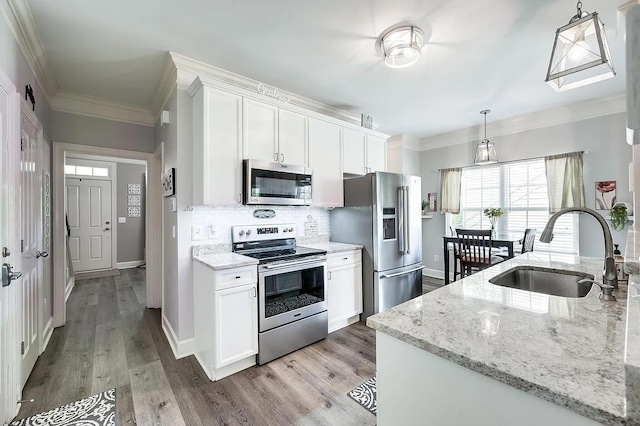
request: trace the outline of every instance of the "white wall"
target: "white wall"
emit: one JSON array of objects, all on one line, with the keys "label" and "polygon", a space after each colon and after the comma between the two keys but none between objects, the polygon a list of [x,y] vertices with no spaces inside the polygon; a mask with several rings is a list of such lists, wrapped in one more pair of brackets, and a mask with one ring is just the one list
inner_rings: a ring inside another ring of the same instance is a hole
[{"label": "white wall", "polygon": [[[587,207],[595,208],[595,181],[608,180],[617,180],[617,201],[633,201],[628,184],[628,165],[631,160],[631,147],[625,143],[626,112],[571,123],[549,127],[498,137],[491,137],[489,124],[489,139],[495,143],[500,161],[510,161],[583,150],[590,151],[584,157],[584,179]],[[438,168],[472,166],[477,142],[472,142],[421,152],[421,170],[423,199],[430,192],[439,192],[439,179]],[[423,260],[427,269],[442,271],[442,237],[445,231],[445,219],[443,214],[435,214],[433,219],[423,220]],[[586,215],[580,215],[580,254],[584,256],[604,257],[604,245],[601,228],[593,218]],[[620,232],[614,232],[614,242],[620,245],[620,249],[624,251],[627,229]],[[440,263],[434,263],[434,255],[440,255]],[[607,218],[607,212],[601,212]]]}]

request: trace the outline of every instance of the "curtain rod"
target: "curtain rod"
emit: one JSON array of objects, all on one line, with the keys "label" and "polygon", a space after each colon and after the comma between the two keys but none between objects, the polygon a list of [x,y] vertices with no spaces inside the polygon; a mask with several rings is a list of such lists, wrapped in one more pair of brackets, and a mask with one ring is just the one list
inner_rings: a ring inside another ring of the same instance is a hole
[{"label": "curtain rod", "polygon": [[[510,164],[513,163],[529,161],[539,159],[544,159],[549,156],[540,156],[538,157],[533,157],[524,159],[514,160],[507,161],[494,163],[496,165]],[[463,169],[479,167],[485,167],[485,165],[468,165],[470,166],[454,167],[450,167],[443,169],[437,169],[431,173],[437,173],[443,170],[454,168],[458,168]],[[559,154],[552,154],[557,155],[570,154],[575,152],[579,152],[585,154],[589,154],[590,152],[588,149],[583,151],[576,151]]]}]

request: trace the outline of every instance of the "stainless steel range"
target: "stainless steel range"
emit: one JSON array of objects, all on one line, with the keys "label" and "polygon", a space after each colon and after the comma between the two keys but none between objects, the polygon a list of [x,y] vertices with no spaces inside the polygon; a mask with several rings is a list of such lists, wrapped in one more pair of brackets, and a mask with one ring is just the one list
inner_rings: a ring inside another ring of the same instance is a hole
[{"label": "stainless steel range", "polygon": [[327,265],[326,251],[296,246],[296,224],[262,225],[232,226],[233,251],[259,260],[258,270],[259,316],[259,345],[258,364],[263,364],[310,344],[325,338],[328,333],[328,321],[325,282]]}]

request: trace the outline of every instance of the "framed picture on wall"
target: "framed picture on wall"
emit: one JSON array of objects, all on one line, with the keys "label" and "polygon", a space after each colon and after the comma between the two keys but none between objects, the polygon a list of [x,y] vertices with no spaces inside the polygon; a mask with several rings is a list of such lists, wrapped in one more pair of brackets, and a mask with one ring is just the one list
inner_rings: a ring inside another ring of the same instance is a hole
[{"label": "framed picture on wall", "polygon": [[430,212],[436,212],[437,210],[437,193],[428,193],[427,198],[428,203],[427,207],[427,211]]},{"label": "framed picture on wall", "polygon": [[175,172],[176,174],[175,168],[171,168],[165,172],[162,179],[163,197],[167,197],[171,196],[175,194]]},{"label": "framed picture on wall", "polygon": [[616,201],[616,181],[599,181],[595,183],[595,210],[609,210],[615,205]]}]

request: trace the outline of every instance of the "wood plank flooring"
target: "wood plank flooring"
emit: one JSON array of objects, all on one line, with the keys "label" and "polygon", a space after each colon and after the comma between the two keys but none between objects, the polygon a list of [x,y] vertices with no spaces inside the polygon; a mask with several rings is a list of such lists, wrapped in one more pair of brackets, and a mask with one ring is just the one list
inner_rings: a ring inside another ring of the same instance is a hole
[{"label": "wood plank flooring", "polygon": [[327,339],[262,366],[256,366],[216,382],[210,382],[193,356],[176,360],[161,328],[160,310],[145,309],[144,269],[129,269],[116,276],[78,281],[67,303],[67,325],[54,330],[49,346],[39,359],[23,391],[23,399],[35,399],[34,403],[23,405],[17,419],[21,419],[74,401],[111,388],[117,388],[117,422],[118,426],[135,425],[375,425],[377,418],[347,396],[347,392],[375,375],[375,333],[361,322],[331,334]]},{"label": "wood plank flooring", "polygon": [[423,274],[422,281],[422,290],[423,294],[425,294],[429,292],[437,289],[443,286],[444,286],[444,281],[445,280],[436,278],[425,276]]}]

